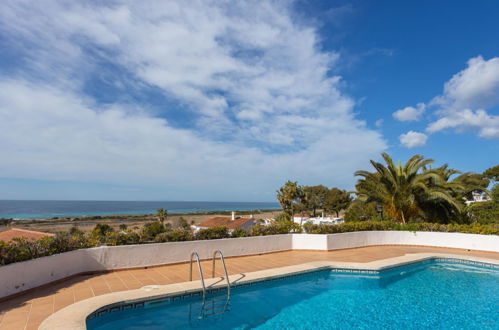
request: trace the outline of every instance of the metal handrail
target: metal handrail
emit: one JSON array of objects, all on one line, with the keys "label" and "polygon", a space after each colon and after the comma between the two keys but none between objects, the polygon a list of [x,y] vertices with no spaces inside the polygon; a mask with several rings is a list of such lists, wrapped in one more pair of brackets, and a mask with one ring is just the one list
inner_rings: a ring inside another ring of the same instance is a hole
[{"label": "metal handrail", "polygon": [[202,269],[199,256],[197,252],[193,252],[191,253],[190,262],[190,271],[189,280],[192,281],[192,270],[193,256],[195,256],[197,263],[200,275],[200,280],[202,285],[203,293],[203,298],[204,298],[206,291]]},{"label": "metal handrail", "polygon": [[225,276],[227,283],[228,294],[230,297],[230,283],[226,266],[224,259],[223,253],[219,250],[215,250],[217,251],[214,251],[212,261],[212,277],[215,277],[215,264],[217,252],[220,256],[220,257],[224,270]]}]

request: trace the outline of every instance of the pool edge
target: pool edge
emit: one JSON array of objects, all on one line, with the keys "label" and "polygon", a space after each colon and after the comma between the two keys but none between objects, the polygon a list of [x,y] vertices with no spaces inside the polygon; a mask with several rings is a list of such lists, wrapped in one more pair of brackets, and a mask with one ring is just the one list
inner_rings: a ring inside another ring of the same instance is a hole
[{"label": "pool edge", "polygon": [[[113,311],[113,307],[120,305],[129,305],[133,307],[137,304],[143,304],[147,301],[158,300],[176,296],[186,296],[199,295],[201,291],[200,281],[194,281],[158,286],[146,286],[139,289],[111,293],[83,300],[68,306],[52,314],[41,323],[38,330],[86,330],[86,319],[104,308]],[[347,273],[377,273],[397,267],[401,267],[428,260],[439,259],[463,261],[499,267],[499,260],[470,256],[435,253],[417,253],[363,263],[329,261],[317,261],[241,274],[229,275],[230,282],[238,286],[246,285],[314,272],[329,269]],[[218,278],[205,279],[206,287],[210,290],[216,290],[225,288],[225,282]]]}]

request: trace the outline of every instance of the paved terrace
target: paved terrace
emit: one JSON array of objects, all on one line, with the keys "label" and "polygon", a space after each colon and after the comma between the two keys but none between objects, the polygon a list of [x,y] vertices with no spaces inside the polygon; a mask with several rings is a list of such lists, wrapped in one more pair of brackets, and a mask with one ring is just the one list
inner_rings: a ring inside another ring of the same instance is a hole
[{"label": "paved terrace", "polygon": [[[51,314],[75,302],[96,296],[119,291],[137,289],[147,285],[163,285],[188,281],[189,269],[188,263],[179,264],[137,269],[115,271],[90,275],[81,275],[53,284],[48,285],[16,297],[0,302],[0,330],[37,329],[41,322]],[[499,253],[462,250],[458,249],[403,246],[375,246],[332,251],[289,251],[249,256],[227,258],[226,263],[230,275],[299,264],[312,261],[322,261],[367,262],[400,256],[411,253],[426,253],[430,252],[469,255],[499,260]],[[206,276],[211,275],[211,261],[203,261],[202,265]],[[222,268],[217,259],[217,276],[222,276]],[[195,279],[199,279],[196,268],[193,268]]]}]

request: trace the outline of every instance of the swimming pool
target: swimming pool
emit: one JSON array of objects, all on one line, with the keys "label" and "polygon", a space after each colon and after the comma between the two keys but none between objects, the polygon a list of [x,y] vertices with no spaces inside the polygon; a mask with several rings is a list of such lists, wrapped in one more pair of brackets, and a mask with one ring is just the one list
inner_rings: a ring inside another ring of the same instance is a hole
[{"label": "swimming pool", "polygon": [[499,271],[496,266],[478,265],[469,262],[445,260],[431,260],[389,270],[379,273],[350,273],[332,270],[325,270],[233,288],[229,301],[224,290],[207,294],[204,305],[200,296],[146,302],[130,308],[92,317],[87,320],[87,328],[91,330],[142,329],[245,329],[249,328],[268,329],[437,329],[499,329]]}]

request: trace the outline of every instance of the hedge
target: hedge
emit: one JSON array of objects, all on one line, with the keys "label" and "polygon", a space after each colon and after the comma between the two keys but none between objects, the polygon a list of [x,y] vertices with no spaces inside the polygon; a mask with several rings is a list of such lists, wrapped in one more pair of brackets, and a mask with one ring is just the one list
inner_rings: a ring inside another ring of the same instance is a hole
[{"label": "hedge", "polygon": [[156,223],[145,226],[140,233],[128,230],[118,232],[106,225],[97,225],[91,233],[85,234],[76,228],[72,228],[69,232],[58,233],[53,237],[45,237],[36,241],[18,238],[8,242],[0,241],[0,265],[4,265],[79,249],[107,245],[113,246],[117,245],[144,244],[156,242],[172,242],[196,240],[205,240],[227,238],[231,237],[260,236],[293,233],[300,233],[303,229],[306,233],[315,234],[328,234],[361,231],[381,231],[386,230],[409,231],[458,232],[466,233],[492,235],[499,235],[499,224],[486,225],[477,223],[468,225],[458,224],[417,223],[401,224],[389,221],[374,221],[348,222],[337,225],[320,225],[306,224],[302,226],[290,221],[277,221],[267,226],[258,224],[250,228],[249,232],[242,229],[236,229],[231,232],[225,227],[216,227],[208,229],[203,229],[194,234],[189,230],[183,228],[175,229]]},{"label": "hedge", "polygon": [[328,234],[349,232],[362,231],[385,231],[389,230],[398,231],[419,231],[442,232],[455,232],[490,235],[499,235],[499,224],[490,225],[478,224],[479,223],[469,224],[449,224],[427,223],[414,223],[402,224],[390,221],[362,221],[360,222],[347,222],[337,225],[322,225],[306,224],[303,226],[306,233],[315,234]]}]

